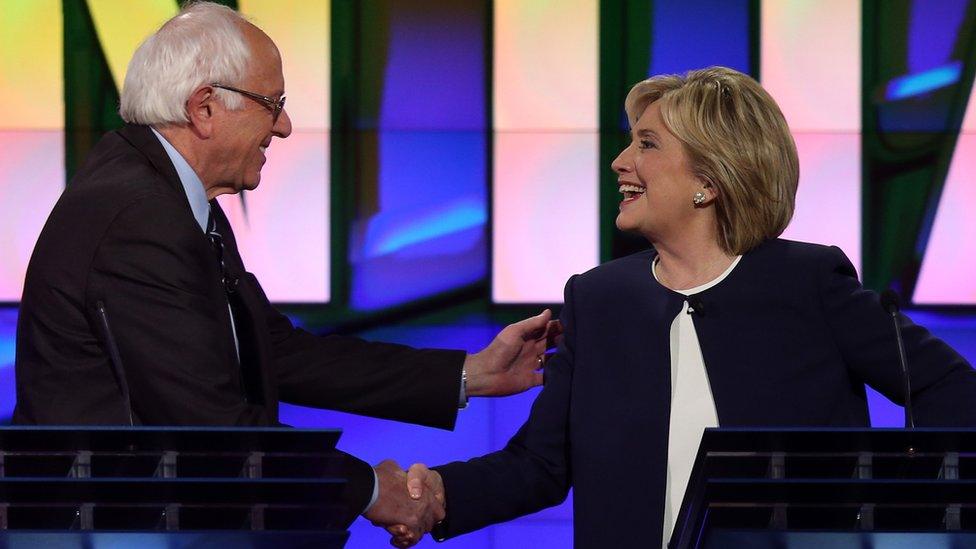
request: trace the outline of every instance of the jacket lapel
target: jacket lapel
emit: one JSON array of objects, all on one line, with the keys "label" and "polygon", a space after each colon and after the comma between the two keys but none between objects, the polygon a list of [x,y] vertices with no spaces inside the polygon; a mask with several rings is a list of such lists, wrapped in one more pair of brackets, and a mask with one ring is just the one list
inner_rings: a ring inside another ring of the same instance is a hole
[{"label": "jacket lapel", "polygon": [[149,127],[144,125],[128,124],[118,130],[118,134],[144,155],[158,172],[162,175],[171,188],[181,196],[189,210],[190,205],[176,169],[162,145]]},{"label": "jacket lapel", "polygon": [[237,279],[235,294],[230,298],[235,300],[235,320],[240,324],[237,328],[244,377],[252,392],[261,395],[265,407],[272,422],[277,424],[278,418],[277,402],[278,404],[277,384],[273,374],[273,356],[271,344],[265,324],[265,304],[253,282],[253,276],[246,272],[229,222],[216,200],[211,200],[211,206],[218,230],[222,237],[224,245],[224,260],[228,275]]}]

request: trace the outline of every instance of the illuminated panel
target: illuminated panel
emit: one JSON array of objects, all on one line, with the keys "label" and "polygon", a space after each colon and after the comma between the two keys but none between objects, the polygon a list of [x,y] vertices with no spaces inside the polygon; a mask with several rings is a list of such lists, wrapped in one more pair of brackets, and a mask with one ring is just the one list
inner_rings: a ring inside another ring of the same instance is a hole
[{"label": "illuminated panel", "polygon": [[714,65],[726,66],[751,75],[754,69],[750,65],[751,30],[750,19],[750,0],[653,0],[652,5],[650,60],[648,75],[681,73]]},{"label": "illuminated panel", "polygon": [[103,51],[117,89],[121,90],[129,60],[141,42],[156,30],[167,20],[178,12],[177,3],[172,0],[140,0],[136,9],[130,0],[87,0],[89,9]]},{"label": "illuminated panel", "polygon": [[558,303],[563,301],[563,286],[571,275],[585,271],[597,265],[599,259],[598,194],[598,169],[597,165],[598,137],[596,133],[499,133],[495,139],[495,163],[493,197],[493,301],[501,303]]},{"label": "illuminated panel", "polygon": [[914,302],[918,304],[976,304],[976,217],[972,212],[972,207],[976,202],[976,93],[971,93],[960,133],[952,158],[927,247],[922,263],[914,295]]},{"label": "illuminated panel", "polygon": [[506,0],[494,4],[494,137],[492,227],[492,299],[498,303],[561,302],[563,287],[568,276],[593,268],[599,260],[598,165],[598,1],[576,0],[561,3]]},{"label": "illuminated panel", "polygon": [[499,0],[494,3],[494,126],[496,130],[553,130],[557,129],[593,131],[597,126],[598,55],[597,32],[598,0],[567,0],[560,2],[525,2],[521,0]]},{"label": "illuminated panel", "polygon": [[221,203],[231,220],[245,264],[250,271],[255,273],[271,300],[275,302],[322,303],[330,300],[329,145],[329,84],[330,2],[326,0],[238,0],[239,10],[274,40],[282,56],[287,98],[286,110],[292,121],[294,133],[286,140],[274,139],[268,151],[268,160],[262,171],[262,181],[258,191],[246,194],[246,219],[238,196],[226,197]]},{"label": "illuminated panel", "polygon": [[784,233],[783,238],[839,246],[860,271],[860,159],[860,135],[852,133],[809,133],[794,131],[800,166],[800,182],[796,197],[796,210],[792,221]]},{"label": "illuminated panel", "polygon": [[482,281],[487,273],[487,171],[485,35],[487,4],[480,0],[429,0],[425,2],[388,1],[364,3],[363,25],[358,38],[363,58],[359,97],[361,113],[356,125],[370,132],[362,134],[357,181],[347,182],[357,186],[358,214],[351,227],[349,257],[351,269],[350,308],[365,311],[391,307]]},{"label": "illuminated panel", "polygon": [[0,19],[0,151],[0,234],[5,235],[0,242],[0,301],[19,301],[22,293],[24,273],[34,245],[47,216],[64,187],[63,84],[63,43],[61,2],[56,0],[15,0],[3,2],[3,15]]},{"label": "illuminated panel", "polygon": [[282,57],[287,99],[287,109],[296,131],[308,130],[323,131],[329,129],[330,79],[330,0],[238,0],[239,11],[271,37],[277,45]]},{"label": "illuminated panel", "polygon": [[[63,106],[63,42],[61,0],[5,0],[3,4],[3,14],[0,18],[0,129],[36,129],[63,130],[64,113]],[[9,159],[10,155],[5,153],[1,158]]]},{"label": "illuminated panel", "polygon": [[860,265],[860,77],[860,2],[848,0],[807,0],[791,2],[761,2],[761,82],[780,105],[794,134],[800,159],[800,180],[794,219],[783,235],[787,238],[840,246],[858,269]]},{"label": "illuminated panel", "polygon": [[245,217],[239,195],[224,195],[219,200],[231,223],[246,267],[257,276],[270,300],[277,302],[327,302],[329,298],[328,210],[329,206],[327,160],[328,134],[321,132],[298,132],[283,140],[275,139],[267,151],[268,160],[263,170],[261,183],[257,190],[245,194],[247,213]]},{"label": "illuminated panel", "polygon": [[12,416],[16,398],[14,369],[16,336],[17,308],[2,308],[0,312],[0,424],[8,424]]}]

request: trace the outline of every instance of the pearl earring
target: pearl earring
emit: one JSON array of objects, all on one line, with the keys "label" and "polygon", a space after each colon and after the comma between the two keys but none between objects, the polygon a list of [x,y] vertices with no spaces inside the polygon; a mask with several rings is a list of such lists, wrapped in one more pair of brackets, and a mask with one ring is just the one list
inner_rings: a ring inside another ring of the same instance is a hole
[{"label": "pearl earring", "polygon": [[696,206],[700,205],[704,203],[706,197],[704,193],[700,191],[696,192],[693,198],[693,202]]}]

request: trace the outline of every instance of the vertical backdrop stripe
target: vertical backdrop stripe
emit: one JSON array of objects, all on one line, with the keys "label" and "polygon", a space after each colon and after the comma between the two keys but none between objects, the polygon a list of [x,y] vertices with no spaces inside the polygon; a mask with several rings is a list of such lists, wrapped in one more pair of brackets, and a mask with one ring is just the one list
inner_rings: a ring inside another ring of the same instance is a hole
[{"label": "vertical backdrop stripe", "polygon": [[568,277],[596,266],[599,256],[597,92],[598,82],[598,1],[592,0],[533,2],[502,0],[494,2],[493,125],[494,129],[492,207],[492,299],[497,303],[561,303],[563,286]]},{"label": "vertical backdrop stripe", "polygon": [[860,143],[861,113],[860,2],[856,0],[805,0],[794,2],[763,1],[761,9],[761,82],[779,104],[793,132],[800,160],[800,179],[794,218],[784,234],[785,238],[840,246],[856,266],[860,267]]},{"label": "vertical backdrop stripe", "polygon": [[4,13],[0,20],[0,94],[0,180],[0,202],[4,213],[0,217],[0,257],[0,302],[15,302],[20,300],[27,263],[46,217],[64,186],[64,121],[61,2],[57,0],[12,0],[4,3]]}]

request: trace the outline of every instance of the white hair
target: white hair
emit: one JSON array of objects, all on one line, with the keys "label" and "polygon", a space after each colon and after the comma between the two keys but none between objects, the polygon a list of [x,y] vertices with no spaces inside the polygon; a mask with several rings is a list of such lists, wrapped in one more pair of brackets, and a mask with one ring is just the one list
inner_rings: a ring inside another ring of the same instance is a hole
[{"label": "white hair", "polygon": [[[241,26],[247,20],[231,8],[210,2],[191,2],[139,46],[129,63],[120,99],[120,115],[125,122],[149,125],[179,124],[187,122],[186,102],[191,94],[201,86],[216,83],[239,87],[244,79],[250,52]],[[238,94],[220,89],[214,89],[215,95],[228,109],[237,110],[243,107],[243,99]]]}]

